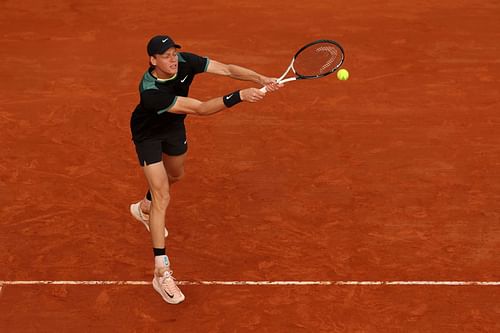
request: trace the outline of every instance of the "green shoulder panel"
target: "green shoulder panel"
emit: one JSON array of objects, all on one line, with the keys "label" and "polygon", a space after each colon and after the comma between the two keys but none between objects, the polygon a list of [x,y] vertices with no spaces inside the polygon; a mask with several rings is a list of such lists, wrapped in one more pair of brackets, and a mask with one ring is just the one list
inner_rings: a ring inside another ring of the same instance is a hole
[{"label": "green shoulder panel", "polygon": [[157,90],[158,88],[155,84],[155,78],[148,72],[150,71],[146,71],[146,73],[144,74],[139,86],[139,90],[141,94],[143,92],[146,90],[153,89]]},{"label": "green shoulder panel", "polygon": [[178,55],[178,60],[179,62],[183,62],[185,63],[186,61],[184,57],[183,57],[181,53],[176,54]]}]

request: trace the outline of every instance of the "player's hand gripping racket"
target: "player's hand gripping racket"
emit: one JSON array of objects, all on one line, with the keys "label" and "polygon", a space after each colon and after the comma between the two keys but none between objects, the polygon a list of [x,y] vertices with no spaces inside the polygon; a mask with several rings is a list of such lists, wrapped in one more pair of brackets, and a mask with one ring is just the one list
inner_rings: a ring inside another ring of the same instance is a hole
[{"label": "player's hand gripping racket", "polygon": [[[342,46],[338,43],[332,40],[317,40],[302,47],[294,56],[288,68],[282,76],[277,81],[278,85],[297,80],[321,78],[333,73],[341,66],[344,61],[344,52]],[[293,77],[285,78],[290,71],[291,69],[294,75]],[[262,92],[266,92],[266,86],[260,89]]]}]

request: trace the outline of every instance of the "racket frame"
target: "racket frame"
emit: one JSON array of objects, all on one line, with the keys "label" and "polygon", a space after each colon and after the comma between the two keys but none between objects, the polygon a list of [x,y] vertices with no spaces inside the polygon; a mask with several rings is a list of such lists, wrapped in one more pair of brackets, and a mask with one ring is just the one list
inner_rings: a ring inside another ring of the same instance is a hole
[{"label": "racket frame", "polygon": [[[344,50],[342,46],[338,42],[331,40],[321,39],[312,42],[305,45],[297,51],[292,59],[287,69],[281,77],[277,79],[277,84],[282,84],[293,81],[297,80],[306,79],[315,79],[324,77],[333,73],[341,67],[345,59]],[[302,75],[297,73],[293,65],[296,59],[300,53],[310,46],[320,43],[328,43],[333,44],[341,50],[341,59],[339,63],[331,70],[325,73],[317,75],[312,76],[308,76]],[[291,69],[295,76],[285,79],[286,75],[290,72]],[[263,92],[267,91],[265,87],[259,89]]]}]

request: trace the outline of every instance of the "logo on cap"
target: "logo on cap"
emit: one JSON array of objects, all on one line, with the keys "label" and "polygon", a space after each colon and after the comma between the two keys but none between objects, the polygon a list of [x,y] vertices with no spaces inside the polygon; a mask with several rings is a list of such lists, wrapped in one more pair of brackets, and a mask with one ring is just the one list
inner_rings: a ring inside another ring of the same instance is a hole
[{"label": "logo on cap", "polygon": [[166,38],[162,40],[162,43],[164,43],[169,39],[167,38]]}]

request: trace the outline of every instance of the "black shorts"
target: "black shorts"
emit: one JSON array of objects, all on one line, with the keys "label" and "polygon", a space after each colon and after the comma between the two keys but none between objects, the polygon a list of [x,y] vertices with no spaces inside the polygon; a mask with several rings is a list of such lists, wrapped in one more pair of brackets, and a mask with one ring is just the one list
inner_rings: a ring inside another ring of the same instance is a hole
[{"label": "black shorts", "polygon": [[150,139],[139,142],[134,142],[139,162],[141,166],[148,165],[162,161],[162,154],[166,154],[170,156],[178,156],[187,152],[188,145],[185,131],[177,131],[172,133],[165,139]]}]

